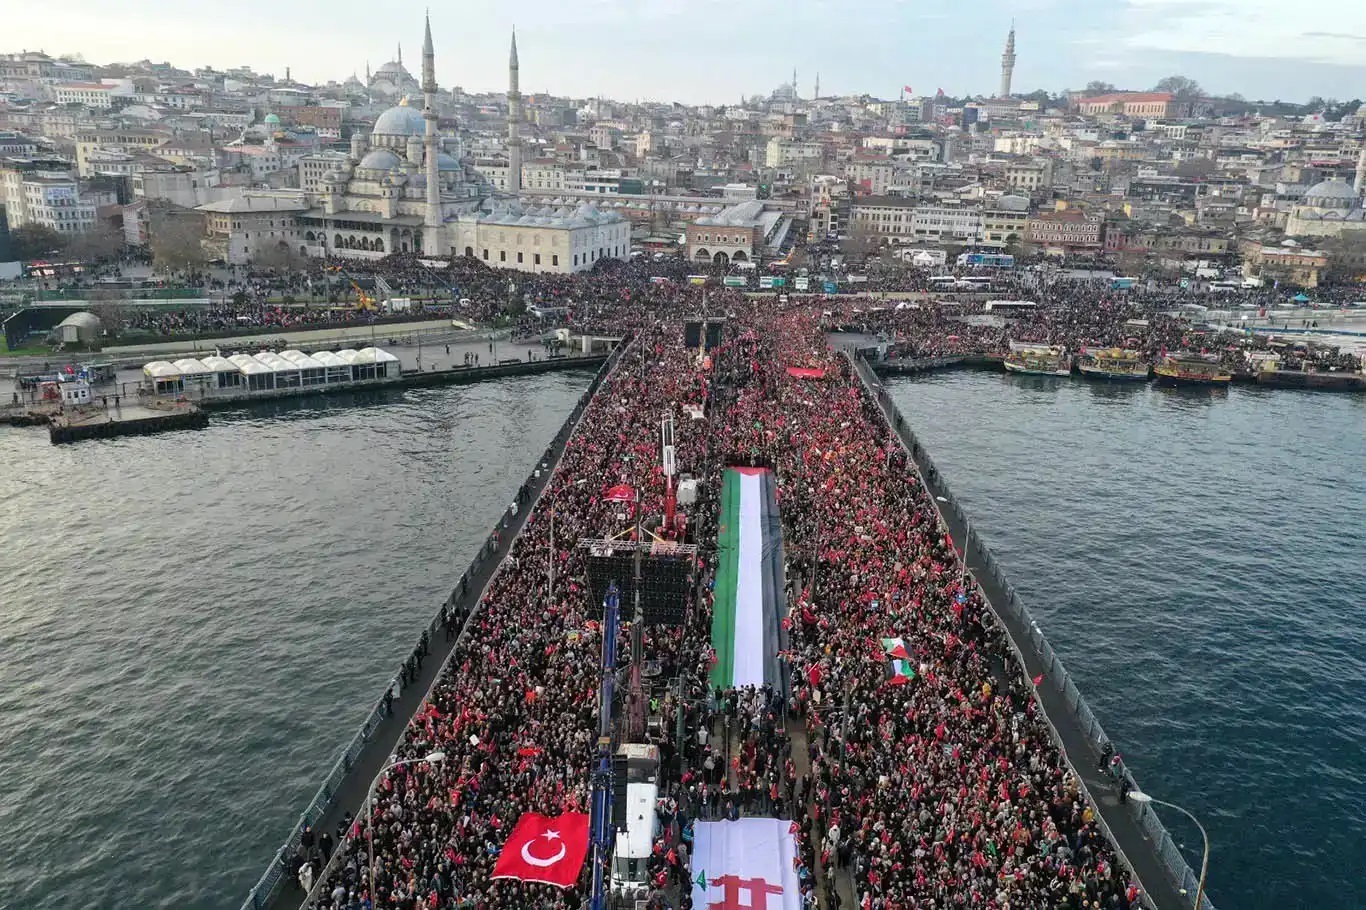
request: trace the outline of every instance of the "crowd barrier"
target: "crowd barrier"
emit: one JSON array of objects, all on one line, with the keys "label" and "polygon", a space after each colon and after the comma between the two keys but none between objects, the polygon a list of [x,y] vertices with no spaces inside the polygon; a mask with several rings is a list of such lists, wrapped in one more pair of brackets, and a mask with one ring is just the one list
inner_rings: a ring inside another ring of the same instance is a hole
[{"label": "crowd barrier", "polygon": [[[1098,754],[1110,741],[1073,679],[1008,580],[993,553],[971,527],[970,521],[930,456],[898,409],[863,356],[844,352],[852,368],[913,461],[921,479],[941,512],[949,512],[967,532],[961,542],[964,560],[972,563],[969,572],[984,600],[996,612],[1026,679],[1033,688],[1022,648],[1027,644],[1044,664],[1045,685],[1057,686],[1091,748]],[[1126,805],[1172,883],[1193,902],[1199,880],[1151,804],[1129,801]],[[1063,739],[1048,711],[1041,711],[1055,743],[1092,805],[1100,805],[1063,745]],[[1134,872],[1133,859],[1125,854],[1101,811],[1095,813],[1098,823],[1130,872]],[[1005,596],[991,598],[980,582],[984,573]],[[1010,633],[1009,617],[1029,632],[1023,643]],[[1140,789],[1120,759],[1117,776],[1132,783],[1132,789]],[[1196,910],[1215,910],[1207,893]]]},{"label": "crowd barrier", "polygon": [[[289,861],[299,843],[304,827],[312,825],[334,807],[337,795],[361,753],[370,745],[377,729],[388,713],[390,700],[398,697],[410,683],[405,683],[407,668],[417,657],[424,644],[452,623],[460,628],[457,643],[462,639],[482,595],[482,584],[471,591],[469,581],[476,577],[489,559],[496,559],[501,543],[512,543],[501,539],[502,532],[524,507],[533,502],[536,494],[549,480],[560,452],[603,381],[615,366],[631,340],[628,335],[602,365],[549,446],[517,493],[514,503],[505,510],[451,593],[429,623],[420,631],[417,643],[372,707],[362,725],[328,773],[319,789],[241,906],[241,910],[262,910],[274,897],[284,880]],[[327,867],[332,867],[342,852],[339,845]],[[316,880],[319,886],[327,877],[326,869]],[[438,682],[445,668],[439,668],[435,677]]]}]

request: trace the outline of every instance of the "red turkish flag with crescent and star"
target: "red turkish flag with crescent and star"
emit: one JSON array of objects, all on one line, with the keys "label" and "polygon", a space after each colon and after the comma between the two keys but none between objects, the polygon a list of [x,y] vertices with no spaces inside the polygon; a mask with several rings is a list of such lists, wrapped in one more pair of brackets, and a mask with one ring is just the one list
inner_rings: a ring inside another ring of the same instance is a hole
[{"label": "red turkish flag with crescent and star", "polygon": [[586,857],[589,840],[589,816],[584,813],[566,813],[553,817],[531,812],[521,816],[505,844],[496,862],[493,879],[512,878],[567,888],[577,881]]}]

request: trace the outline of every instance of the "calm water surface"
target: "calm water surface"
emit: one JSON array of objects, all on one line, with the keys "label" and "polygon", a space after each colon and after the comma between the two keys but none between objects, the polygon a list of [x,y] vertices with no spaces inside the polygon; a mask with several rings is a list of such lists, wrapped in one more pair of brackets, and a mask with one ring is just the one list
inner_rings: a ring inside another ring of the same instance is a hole
[{"label": "calm water surface", "polygon": [[439,389],[367,394],[345,403],[326,399],[215,414],[209,430],[52,447],[42,431],[0,429],[0,829],[0,908],[237,908],[344,746],[591,379],[590,373],[564,373]]},{"label": "calm water surface", "polygon": [[[1212,839],[1211,892],[1220,908],[1348,910],[1366,906],[1366,530],[1366,397],[1264,390],[1182,391],[971,372],[889,381],[890,391],[1073,675],[1145,790],[1191,809],[1206,825]],[[1198,868],[1200,835],[1177,814],[1167,822]]]}]

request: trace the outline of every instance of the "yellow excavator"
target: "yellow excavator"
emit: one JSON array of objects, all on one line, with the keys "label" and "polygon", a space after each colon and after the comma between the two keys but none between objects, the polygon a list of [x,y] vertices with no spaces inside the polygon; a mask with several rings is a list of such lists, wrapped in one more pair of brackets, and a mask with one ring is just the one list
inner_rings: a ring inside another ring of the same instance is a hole
[{"label": "yellow excavator", "polygon": [[348,273],[340,266],[332,266],[331,271],[338,273],[351,284],[357,295],[356,309],[370,311],[375,309],[375,302],[373,297]]}]

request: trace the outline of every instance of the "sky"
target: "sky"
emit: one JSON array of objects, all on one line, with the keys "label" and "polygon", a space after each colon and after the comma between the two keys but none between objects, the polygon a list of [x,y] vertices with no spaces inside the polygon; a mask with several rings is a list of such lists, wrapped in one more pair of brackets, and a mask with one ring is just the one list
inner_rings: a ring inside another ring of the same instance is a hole
[{"label": "sky", "polygon": [[[1303,101],[1314,95],[1345,100],[1366,96],[1366,2],[1359,0],[923,0],[467,0],[431,8],[438,83],[472,92],[506,90],[508,39],[517,28],[523,93],[702,103],[731,103],[789,82],[796,67],[800,96],[810,98],[819,71],[822,95],[863,93],[894,99],[905,85],[918,94],[987,95],[997,92],[1004,41],[1013,18],[1018,33],[1014,91],[1079,89],[1096,79],[1124,88],[1147,89],[1168,74],[1188,75],[1214,94],[1239,93],[1250,99]],[[42,50],[53,55],[79,53],[91,62],[168,61],[182,68],[247,66],[282,78],[286,67],[303,83],[342,80],[393,59],[401,42],[406,68],[420,77],[423,7],[371,0],[235,0],[230,4],[159,0],[62,0],[59,17],[37,0],[15,0],[8,11],[0,51]]]}]

